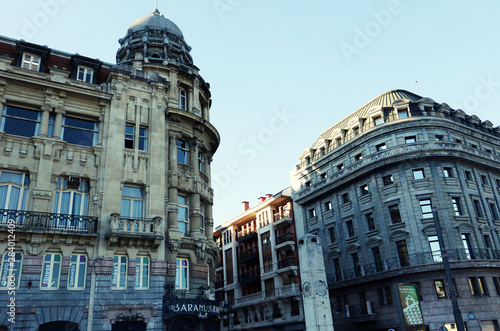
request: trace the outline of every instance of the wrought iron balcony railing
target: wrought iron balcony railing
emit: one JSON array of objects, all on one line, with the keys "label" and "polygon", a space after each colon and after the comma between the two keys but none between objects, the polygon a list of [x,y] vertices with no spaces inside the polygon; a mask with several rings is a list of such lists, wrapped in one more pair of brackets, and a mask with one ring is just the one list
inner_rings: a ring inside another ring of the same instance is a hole
[{"label": "wrought iron balcony railing", "polygon": [[297,262],[295,258],[287,258],[287,259],[279,261],[278,262],[278,269],[282,269],[288,267],[297,266]]},{"label": "wrought iron balcony railing", "polygon": [[16,225],[16,229],[21,229],[35,232],[38,231],[42,232],[49,231],[67,231],[77,233],[86,233],[93,234],[97,233],[98,223],[98,217],[65,214],[47,213],[31,211],[12,210],[6,209],[0,209],[0,226],[7,225],[8,220],[14,220]]},{"label": "wrought iron balcony railing", "polygon": [[274,219],[274,222],[276,222],[286,218],[291,218],[292,216],[292,212],[289,210],[284,210],[284,211],[276,213],[273,215]]},{"label": "wrought iron balcony railing", "polygon": [[250,281],[256,279],[260,277],[260,270],[258,269],[253,269],[255,270],[251,270],[244,273],[239,273],[239,281],[242,282]]},{"label": "wrought iron balcony railing", "polygon": [[257,247],[253,247],[251,248],[246,250],[239,253],[238,257],[240,262],[243,262],[248,261],[254,258],[258,258],[259,256]]},{"label": "wrought iron balcony railing", "polygon": [[286,233],[276,238],[276,245],[280,245],[282,243],[289,241],[294,241],[294,235],[291,233]]}]

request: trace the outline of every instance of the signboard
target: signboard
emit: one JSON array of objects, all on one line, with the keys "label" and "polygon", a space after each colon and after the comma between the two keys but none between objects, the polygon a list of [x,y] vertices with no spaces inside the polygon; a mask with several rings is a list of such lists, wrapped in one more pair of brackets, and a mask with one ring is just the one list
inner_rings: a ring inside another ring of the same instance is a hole
[{"label": "signboard", "polygon": [[420,304],[416,287],[415,285],[407,284],[397,284],[398,294],[400,298],[401,308],[402,309],[406,327],[410,327],[423,326],[424,322]]},{"label": "signboard", "polygon": [[169,299],[166,295],[164,298],[164,309],[165,313],[164,316],[169,315],[169,319],[173,315],[193,315],[199,318],[205,319],[211,317],[218,317],[220,309],[218,302],[214,300],[198,299],[182,299],[177,298],[173,300],[169,300]]}]

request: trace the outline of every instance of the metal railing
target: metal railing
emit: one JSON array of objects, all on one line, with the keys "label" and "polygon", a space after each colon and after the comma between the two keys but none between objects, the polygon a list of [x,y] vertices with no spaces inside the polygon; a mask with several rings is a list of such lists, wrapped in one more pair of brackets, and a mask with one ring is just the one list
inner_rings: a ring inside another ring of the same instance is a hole
[{"label": "metal railing", "polygon": [[258,253],[258,249],[257,247],[253,247],[251,248],[246,250],[239,253],[238,257],[241,263],[242,260],[247,260],[252,258],[256,258],[259,256]]},{"label": "metal railing", "polygon": [[295,258],[287,258],[287,259],[279,261],[278,262],[278,269],[282,269],[287,267],[296,266],[297,266],[297,262]]},{"label": "metal railing", "polygon": [[34,231],[68,231],[76,233],[97,233],[98,225],[98,217],[63,214],[36,212],[32,211],[11,210],[7,209],[0,209],[0,226],[7,226],[9,220],[14,220],[17,229],[24,229]]},{"label": "metal railing", "polygon": [[253,269],[255,270],[251,270],[244,273],[239,273],[239,281],[242,282],[247,281],[261,277],[260,276],[260,270],[258,269]]},{"label": "metal railing", "polygon": [[290,241],[294,241],[294,235],[291,233],[286,233],[276,238],[276,245],[278,245],[285,242]]},{"label": "metal railing", "polygon": [[256,228],[255,227],[251,227],[237,233],[237,240],[241,240],[245,238],[256,234],[257,232]]},{"label": "metal railing", "polygon": [[290,218],[292,217],[292,213],[291,210],[286,210],[276,213],[273,215],[274,221],[275,222],[279,221],[286,218]]}]

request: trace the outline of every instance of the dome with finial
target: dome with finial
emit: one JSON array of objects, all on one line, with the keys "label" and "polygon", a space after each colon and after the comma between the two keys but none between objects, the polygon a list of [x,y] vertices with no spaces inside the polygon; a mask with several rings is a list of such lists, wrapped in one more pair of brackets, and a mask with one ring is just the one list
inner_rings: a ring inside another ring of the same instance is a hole
[{"label": "dome with finial", "polygon": [[191,48],[184,39],[182,32],[177,25],[162,15],[157,8],[151,14],[137,20],[130,25],[124,38],[118,40],[121,46],[117,52],[117,64],[133,64],[137,66],[138,62],[153,64],[171,64],[179,66],[183,70],[194,66],[192,58],[189,53]]}]

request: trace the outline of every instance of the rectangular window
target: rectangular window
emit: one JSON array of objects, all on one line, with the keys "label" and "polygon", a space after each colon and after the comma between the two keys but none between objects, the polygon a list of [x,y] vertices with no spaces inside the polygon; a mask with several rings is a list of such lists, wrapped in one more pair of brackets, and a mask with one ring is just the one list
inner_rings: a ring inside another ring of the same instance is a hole
[{"label": "rectangular window", "polygon": [[176,258],[176,268],[175,285],[175,289],[186,290],[190,289],[189,288],[189,263],[187,259],[180,258]]},{"label": "rectangular window", "polygon": [[387,148],[386,144],[384,143],[382,143],[377,145],[376,144],[375,148],[377,152],[379,151],[386,150]]},{"label": "rectangular window", "polygon": [[38,136],[39,134],[41,118],[41,113],[37,111],[20,108],[19,107],[5,106],[3,112],[0,123],[0,130],[5,132],[7,134],[29,137]]},{"label": "rectangular window", "polygon": [[419,202],[422,218],[426,219],[431,218],[433,218],[433,210],[432,203],[431,199],[420,199]]},{"label": "rectangular window", "polygon": [[390,174],[382,177],[383,185],[386,186],[394,184],[394,180],[392,174]]},{"label": "rectangular window", "polygon": [[415,143],[417,142],[416,137],[417,136],[407,136],[409,137],[405,137],[405,142],[406,144]]},{"label": "rectangular window", "polygon": [[412,169],[413,179],[417,180],[424,179],[425,177],[424,169]]},{"label": "rectangular window", "polygon": [[182,88],[179,88],[178,94],[178,98],[179,108],[182,110],[187,110],[187,99],[186,90]]},{"label": "rectangular window", "polygon": [[[6,209],[10,210],[23,211],[25,210],[30,182],[29,176],[28,174],[5,171],[0,171],[0,209]],[[0,219],[1,222],[7,222],[10,217],[2,216]]]},{"label": "rectangular window", "polygon": [[330,201],[328,201],[324,203],[324,208],[325,212],[331,211],[332,209],[332,205]]},{"label": "rectangular window", "polygon": [[341,200],[343,204],[349,203],[350,201],[349,194],[347,193],[345,193],[341,195]]},{"label": "rectangular window", "polygon": [[[81,179],[78,177],[72,177],[68,178],[58,178],[56,184],[56,189],[54,199],[53,214],[83,216],[87,215],[88,204],[89,198],[90,184],[88,180]],[[63,228],[85,228],[85,222],[79,222],[75,219],[69,220],[65,217],[59,217],[52,219],[52,225]]]},{"label": "rectangular window", "polygon": [[468,260],[471,260],[472,256],[471,255],[472,251],[472,247],[470,239],[470,234],[461,234],[461,236],[463,248],[464,257]]},{"label": "rectangular window", "polygon": [[341,281],[342,279],[342,275],[341,270],[340,263],[338,258],[337,258],[333,260],[334,268],[334,272],[336,281]]},{"label": "rectangular window", "polygon": [[205,208],[204,204],[201,204],[200,202],[200,230],[201,228],[203,235],[204,233],[204,222]]},{"label": "rectangular window", "polygon": [[406,240],[395,241],[399,260],[401,268],[402,267],[406,267],[411,265],[410,263],[409,254],[407,246]]},{"label": "rectangular window", "polygon": [[485,278],[483,277],[469,277],[468,280],[471,292],[473,296],[485,296],[489,295],[489,294]]},{"label": "rectangular window", "polygon": [[179,163],[188,165],[189,163],[189,150],[187,142],[183,140],[179,139],[177,142],[177,162]]},{"label": "rectangular window", "polygon": [[376,272],[380,272],[384,270],[383,263],[379,247],[373,247],[372,250],[373,259],[375,267]]},{"label": "rectangular window", "polygon": [[325,180],[327,177],[327,173],[325,172],[320,175],[321,180]]},{"label": "rectangular window", "polygon": [[40,69],[41,61],[41,57],[37,55],[29,53],[23,53],[23,56],[21,66],[22,68],[35,71],[39,71]]},{"label": "rectangular window", "polygon": [[481,181],[483,185],[488,185],[489,183],[488,179],[486,175],[481,175]]},{"label": "rectangular window", "polygon": [[398,118],[400,119],[409,117],[407,108],[403,108],[405,109],[398,109]]},{"label": "rectangular window", "polygon": [[428,240],[430,248],[430,249],[433,259],[434,262],[442,262],[442,256],[439,243],[438,237],[433,235],[434,236],[428,236]]},{"label": "rectangular window", "polygon": [[357,154],[354,156],[354,160],[357,161],[361,160],[363,158],[362,153],[358,153],[360,154]]},{"label": "rectangular window", "polygon": [[40,287],[42,289],[58,289],[59,287],[60,274],[61,270],[62,258],[60,254],[50,253],[45,254],[42,269]]},{"label": "rectangular window", "polygon": [[[120,217],[124,219],[143,219],[143,189],[136,187],[124,186],[122,192],[121,204]],[[130,228],[126,230],[131,230]]]},{"label": "rectangular window", "polygon": [[443,280],[434,280],[434,285],[437,298],[441,299],[442,298],[447,298],[445,286]]},{"label": "rectangular window", "polygon": [[87,270],[87,256],[79,254],[73,254],[70,259],[70,263],[68,277],[68,281],[67,285],[68,289],[73,290],[81,290],[85,289],[85,285]]},{"label": "rectangular window", "polygon": [[178,208],[178,215],[177,220],[178,230],[184,234],[186,237],[189,233],[189,211],[187,197],[180,195],[179,194],[177,198]]},{"label": "rectangular window", "polygon": [[359,127],[355,127],[351,130],[353,130],[353,136],[355,137],[359,135],[360,131]]},{"label": "rectangular window", "polygon": [[399,206],[400,205],[396,204],[388,207],[389,211],[390,218],[393,225],[394,224],[401,223],[402,221]]},{"label": "rectangular window", "polygon": [[443,173],[445,178],[452,178],[453,176],[453,172],[452,167],[443,167]]},{"label": "rectangular window", "polygon": [[500,277],[493,277],[493,279],[497,295],[500,295]]},{"label": "rectangular window", "polygon": [[444,136],[442,135],[435,135],[435,141],[442,141],[444,140]]},{"label": "rectangular window", "polygon": [[361,196],[368,195],[370,193],[369,190],[368,184],[363,184],[365,185],[360,186],[360,194]]},{"label": "rectangular window", "polygon": [[376,126],[380,125],[384,123],[382,116],[378,115],[380,116],[373,117],[373,121],[375,126]]},{"label": "rectangular window", "polygon": [[98,124],[93,121],[80,119],[69,117],[64,117],[63,120],[61,134],[61,138],[68,143],[73,144],[91,147],[97,145],[98,129]]},{"label": "rectangular window", "polygon": [[344,169],[344,166],[342,162],[341,164],[337,165],[337,170],[340,171]]},{"label": "rectangular window", "polygon": [[454,212],[455,216],[462,216],[463,214],[461,205],[460,198],[456,197],[453,197],[451,198]]},{"label": "rectangular window", "polygon": [[134,147],[134,142],[135,138],[134,131],[135,127],[132,125],[126,125],[125,130],[125,148],[133,149]]},{"label": "rectangular window", "polygon": [[147,128],[140,127],[139,130],[139,135],[136,139],[135,134],[135,126],[131,125],[126,125],[125,130],[125,148],[134,149],[135,147],[135,142],[137,138],[139,142],[137,148],[140,150],[146,151],[147,149],[148,141],[148,137]]},{"label": "rectangular window", "polygon": [[377,294],[379,303],[380,306],[384,306],[385,304],[384,296],[384,292],[382,288],[378,288],[377,290]]},{"label": "rectangular window", "polygon": [[94,71],[92,68],[83,66],[78,66],[77,79],[79,81],[85,82],[88,83],[93,83],[93,79]]},{"label": "rectangular window", "polygon": [[491,214],[494,220],[498,220],[499,218],[498,210],[496,205],[494,203],[490,203],[489,205]]},{"label": "rectangular window", "polygon": [[263,258],[264,272],[270,272],[273,270],[272,259],[272,254],[267,254],[269,255],[264,255]]},{"label": "rectangular window", "polygon": [[368,212],[370,213],[365,214],[365,217],[367,225],[368,231],[372,231],[376,229],[373,213],[372,212]]},{"label": "rectangular window", "polygon": [[481,204],[482,203],[478,200],[473,200],[473,203],[474,207],[477,217],[482,218],[484,218],[484,213]]},{"label": "rectangular window", "polygon": [[6,252],[3,256],[0,274],[0,290],[9,290],[12,288],[18,289],[19,285],[22,265],[23,255],[22,253],[14,252]]},{"label": "rectangular window", "polygon": [[351,238],[355,236],[356,235],[355,232],[352,219],[345,222],[347,231],[348,238]]},{"label": "rectangular window", "polygon": [[198,150],[198,167],[200,172],[204,173],[205,171],[205,162],[202,151],[200,150]]},{"label": "rectangular window", "polygon": [[135,280],[134,285],[135,289],[148,289],[149,287],[149,257],[143,256],[137,256],[136,258],[135,275]]},{"label": "rectangular window", "polygon": [[351,257],[354,273],[356,277],[360,277],[361,275],[361,269],[360,262],[359,258],[358,253],[354,253],[350,255],[352,256]]},{"label": "rectangular window", "polygon": [[386,287],[384,288],[386,296],[386,301],[388,305],[392,305],[393,304],[392,293],[391,287]]},{"label": "rectangular window", "polygon": [[471,171],[465,170],[464,171],[464,172],[466,180],[470,181],[474,181],[474,179]]},{"label": "rectangular window", "polygon": [[316,213],[314,208],[310,209],[308,211],[308,216],[309,218],[313,218],[316,217]]},{"label": "rectangular window", "polygon": [[329,237],[330,241],[331,244],[336,243],[337,239],[336,236],[336,232],[334,227],[329,227],[331,228],[328,228]]},{"label": "rectangular window", "polygon": [[112,280],[111,284],[111,288],[116,289],[125,289],[127,286],[127,280],[128,258],[125,256],[119,255],[115,255],[113,259]]}]

